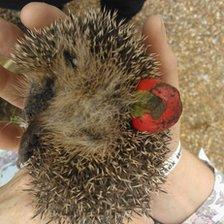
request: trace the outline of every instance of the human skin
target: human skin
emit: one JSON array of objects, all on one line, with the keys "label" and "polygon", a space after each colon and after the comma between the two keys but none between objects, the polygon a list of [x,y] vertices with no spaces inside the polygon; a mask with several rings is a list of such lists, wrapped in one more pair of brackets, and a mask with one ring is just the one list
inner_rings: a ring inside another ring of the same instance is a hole
[{"label": "human skin", "polygon": [[[183,149],[180,161],[176,167],[167,178],[167,182],[163,185],[163,189],[168,193],[160,193],[153,196],[152,205],[152,217],[166,224],[175,224],[180,223],[193,213],[211,193],[214,181],[214,176],[210,169],[185,149]],[[40,224],[45,223],[38,218],[31,220],[34,210],[32,202],[32,196],[23,190],[29,182],[30,177],[25,170],[21,170],[11,182],[0,189],[0,218],[1,222],[9,224],[22,224],[26,223],[33,224]],[[143,28],[143,34],[148,37],[145,42],[146,46],[150,53],[155,53],[157,59],[160,63],[160,70],[163,81],[179,88],[177,66],[177,60],[167,42],[166,31],[160,16],[152,16],[147,19]],[[34,30],[34,28],[39,29],[50,24],[57,19],[65,16],[63,12],[52,6],[42,3],[30,3],[21,10],[21,20],[24,25],[30,29]],[[15,91],[15,87],[21,77],[8,71],[0,66],[0,96],[12,104],[22,109],[24,106],[24,100],[20,95],[19,90]],[[22,32],[18,27],[0,19],[0,54],[9,57],[18,38],[23,36]],[[4,148],[10,150],[18,150],[20,140],[23,130],[18,127],[1,122],[0,125],[0,148]],[[171,128],[172,138],[169,147],[172,153],[177,147],[179,141],[180,131],[180,124],[179,122]],[[155,223],[150,219],[145,217],[135,216],[131,224],[146,224]]]}]

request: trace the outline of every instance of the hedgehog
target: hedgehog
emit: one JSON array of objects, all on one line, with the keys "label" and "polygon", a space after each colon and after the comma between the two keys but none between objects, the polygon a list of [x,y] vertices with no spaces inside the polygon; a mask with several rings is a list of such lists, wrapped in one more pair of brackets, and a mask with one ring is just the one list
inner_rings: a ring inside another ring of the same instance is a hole
[{"label": "hedgehog", "polygon": [[140,36],[131,23],[116,22],[116,13],[97,10],[89,10],[81,17],[71,13],[65,18],[58,20],[50,26],[37,31],[28,31],[25,37],[19,41],[15,48],[13,59],[17,67],[25,77],[26,93],[24,95],[26,102],[24,113],[27,124],[27,128],[22,138],[19,153],[18,164],[24,165],[32,179],[28,187],[34,199],[35,215],[45,219],[49,222],[76,224],[120,224],[131,220],[134,214],[138,214],[150,217],[151,193],[160,191],[161,185],[166,179],[163,165],[169,150],[168,145],[171,139],[170,129],[155,133],[141,132],[132,128],[130,124],[132,106],[136,101],[135,93],[136,87],[140,80],[147,78],[159,79],[158,64],[153,56],[148,53],[144,43],[144,37]]},{"label": "hedgehog", "polygon": [[11,10],[2,8],[0,8],[0,18],[1,18],[14,24],[18,26],[21,30],[25,31],[25,27],[21,22],[19,16],[19,12],[15,10]]}]

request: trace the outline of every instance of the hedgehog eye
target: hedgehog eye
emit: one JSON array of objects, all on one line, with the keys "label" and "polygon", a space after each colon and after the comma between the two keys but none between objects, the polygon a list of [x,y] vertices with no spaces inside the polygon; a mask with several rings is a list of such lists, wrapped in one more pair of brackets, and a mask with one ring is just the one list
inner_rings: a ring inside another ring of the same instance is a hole
[{"label": "hedgehog eye", "polygon": [[67,65],[72,68],[76,68],[77,66],[77,61],[74,55],[72,55],[69,51],[65,50],[63,53],[63,54],[66,64]]}]

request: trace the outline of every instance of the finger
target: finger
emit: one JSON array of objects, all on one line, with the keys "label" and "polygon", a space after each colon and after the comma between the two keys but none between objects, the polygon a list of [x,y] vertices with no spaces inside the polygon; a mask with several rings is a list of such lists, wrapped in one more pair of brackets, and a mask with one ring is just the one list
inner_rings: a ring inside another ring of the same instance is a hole
[{"label": "finger", "polygon": [[162,79],[163,81],[172,85],[177,88],[179,88],[178,74],[177,67],[177,61],[175,56],[172,50],[167,41],[166,32],[164,24],[160,16],[151,16],[146,22],[144,25],[143,30],[143,35],[147,36],[146,40],[146,44],[150,52],[156,54],[156,59],[160,62],[160,66],[159,68],[162,75]]},{"label": "finger", "polygon": [[45,3],[40,3],[36,2],[34,3],[30,3],[28,4],[22,9],[20,17],[22,22],[27,28],[32,29],[39,29],[45,27],[43,26],[48,26],[54,22],[56,20],[60,18],[62,18],[66,16],[61,10],[55,7]]},{"label": "finger", "polygon": [[0,18],[0,54],[8,58],[9,58],[11,53],[18,38],[20,38],[23,36],[23,32],[15,25]]},{"label": "finger", "polygon": [[0,97],[4,99],[8,102],[17,107],[22,108],[24,107],[24,97],[23,99],[21,95],[22,91],[22,80],[23,80],[21,75],[14,74],[10,72],[1,66],[0,67]]},{"label": "finger", "polygon": [[10,150],[18,150],[20,142],[21,137],[23,133],[23,129],[17,126],[10,123],[0,122],[0,148]]}]

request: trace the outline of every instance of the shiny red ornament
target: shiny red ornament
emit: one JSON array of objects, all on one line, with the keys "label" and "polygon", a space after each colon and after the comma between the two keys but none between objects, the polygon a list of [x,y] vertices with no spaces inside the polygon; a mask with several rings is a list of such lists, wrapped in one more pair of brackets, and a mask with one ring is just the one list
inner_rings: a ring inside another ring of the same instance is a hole
[{"label": "shiny red ornament", "polygon": [[132,127],[139,131],[144,132],[154,133],[163,131],[169,128],[175,124],[179,119],[181,115],[182,111],[182,104],[179,91],[174,87],[157,79],[144,79],[139,82],[136,93],[140,101],[133,105],[132,118]]}]

